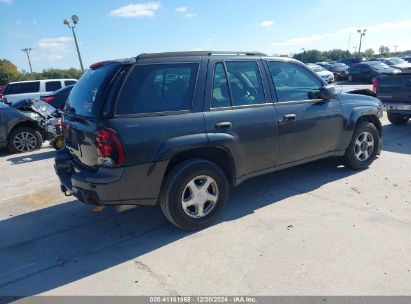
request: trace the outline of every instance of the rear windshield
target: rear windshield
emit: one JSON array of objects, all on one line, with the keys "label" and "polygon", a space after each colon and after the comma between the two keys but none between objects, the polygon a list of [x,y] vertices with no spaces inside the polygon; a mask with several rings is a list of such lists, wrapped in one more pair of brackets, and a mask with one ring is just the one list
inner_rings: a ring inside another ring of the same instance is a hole
[{"label": "rear windshield", "polygon": [[5,95],[15,94],[34,93],[39,92],[40,86],[40,82],[38,81],[35,81],[31,82],[25,82],[9,84],[5,87],[4,94]]},{"label": "rear windshield", "polygon": [[99,115],[101,104],[110,82],[116,72],[119,68],[121,64],[110,63],[96,69],[89,69],[79,80],[73,88],[67,100],[65,111],[71,114],[88,117],[95,117]]}]

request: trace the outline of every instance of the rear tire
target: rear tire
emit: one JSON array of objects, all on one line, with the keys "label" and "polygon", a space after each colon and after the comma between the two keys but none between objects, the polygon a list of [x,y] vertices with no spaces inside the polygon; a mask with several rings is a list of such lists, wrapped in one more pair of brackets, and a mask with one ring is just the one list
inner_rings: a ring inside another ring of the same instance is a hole
[{"label": "rear tire", "polygon": [[407,123],[410,117],[395,113],[388,113],[387,115],[389,122],[395,125],[403,125]]},{"label": "rear tire", "polygon": [[29,152],[40,149],[42,145],[43,141],[42,137],[39,131],[35,130],[34,128],[26,127],[17,127],[10,132],[9,136],[8,145],[8,149],[10,153],[18,153]]},{"label": "rear tire", "polygon": [[220,215],[228,201],[229,187],[226,176],[219,166],[213,163],[205,160],[197,159],[184,161],[177,165],[168,173],[162,188],[160,196],[160,205],[163,213],[168,220],[182,230],[189,231],[201,229],[208,226]]},{"label": "rear tire", "polygon": [[344,156],[343,159],[344,164],[348,167],[357,170],[362,170],[368,168],[375,159],[379,149],[380,141],[380,136],[377,129],[375,125],[369,122],[365,121],[357,125],[353,134],[353,136]]}]

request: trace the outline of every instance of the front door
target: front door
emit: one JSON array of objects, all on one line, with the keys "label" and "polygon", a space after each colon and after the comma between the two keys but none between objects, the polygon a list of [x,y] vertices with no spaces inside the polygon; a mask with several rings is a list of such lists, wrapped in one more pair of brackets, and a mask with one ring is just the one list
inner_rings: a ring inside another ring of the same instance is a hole
[{"label": "front door", "polygon": [[275,165],[279,149],[278,127],[275,109],[269,97],[269,89],[266,77],[262,77],[263,66],[261,60],[253,60],[231,61],[226,59],[210,58],[208,75],[213,75],[207,79],[207,93],[205,99],[205,109],[204,113],[207,133],[210,141],[214,141],[230,151],[234,156],[237,174],[237,178],[250,173],[270,168]]},{"label": "front door", "polygon": [[280,143],[280,155],[278,160],[278,164],[284,164],[317,156],[336,150],[343,129],[344,119],[341,105],[337,98],[329,100],[323,100],[319,98],[319,91],[323,84],[321,80],[308,69],[304,66],[294,62],[272,61],[268,61],[268,67],[274,84],[277,97],[277,101],[275,105],[279,119]]}]

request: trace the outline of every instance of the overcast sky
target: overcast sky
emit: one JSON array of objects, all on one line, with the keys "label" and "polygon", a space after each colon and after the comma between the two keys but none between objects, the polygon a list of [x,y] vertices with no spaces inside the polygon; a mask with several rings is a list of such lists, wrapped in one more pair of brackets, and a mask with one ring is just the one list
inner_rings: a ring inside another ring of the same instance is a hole
[{"label": "overcast sky", "polygon": [[374,0],[352,1],[311,0],[307,1],[297,0],[278,1],[262,0],[169,0],[144,2],[124,0],[0,0],[0,58],[9,59],[21,69],[29,70],[27,61],[21,48],[29,47],[33,49],[31,54],[33,70],[38,71],[51,67],[60,68],[79,67],[74,43],[71,32],[62,22],[64,18],[68,18],[73,14],[78,14],[80,20],[76,29],[85,66],[101,60],[135,56],[142,52],[172,51],[181,50],[257,50],[272,54],[282,54],[300,52],[301,48],[326,50],[337,48],[353,50],[359,43],[359,35],[355,29],[367,29],[367,34],[363,40],[363,50],[373,47],[376,51],[382,43],[392,49],[397,45],[397,50],[411,49],[411,0],[378,1]]}]

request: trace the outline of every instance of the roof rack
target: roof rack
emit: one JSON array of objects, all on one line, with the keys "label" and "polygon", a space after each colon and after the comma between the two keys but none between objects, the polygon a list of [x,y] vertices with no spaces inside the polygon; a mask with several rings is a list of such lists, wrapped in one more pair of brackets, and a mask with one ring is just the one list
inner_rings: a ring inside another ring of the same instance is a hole
[{"label": "roof rack", "polygon": [[152,53],[143,53],[137,56],[136,58],[141,60],[142,59],[153,59],[158,58],[177,57],[198,56],[202,56],[225,55],[230,55],[235,56],[239,55],[246,56],[268,56],[264,53],[258,52],[249,51],[251,52],[228,51],[189,51],[185,52],[174,52]]}]

